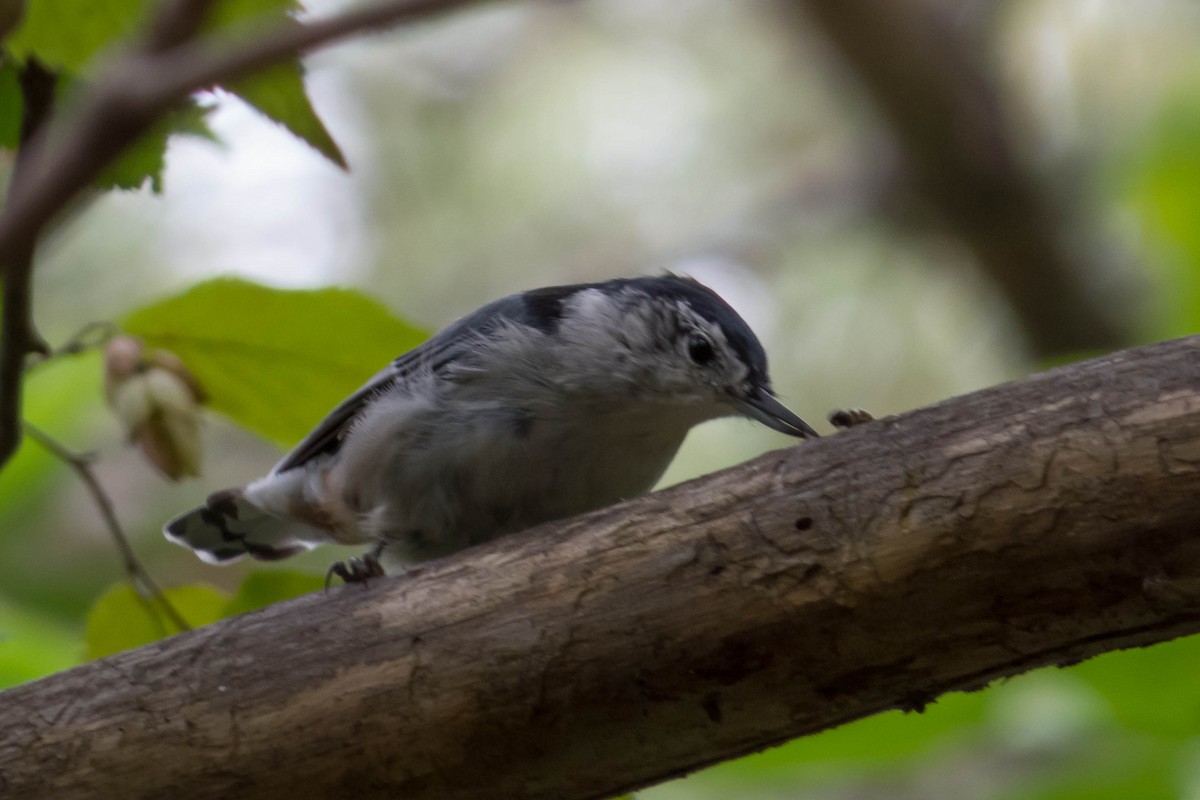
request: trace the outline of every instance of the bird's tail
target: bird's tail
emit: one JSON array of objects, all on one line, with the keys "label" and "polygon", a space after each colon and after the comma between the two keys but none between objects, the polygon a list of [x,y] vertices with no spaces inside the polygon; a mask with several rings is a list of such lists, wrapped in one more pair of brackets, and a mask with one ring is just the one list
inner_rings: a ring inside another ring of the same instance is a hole
[{"label": "bird's tail", "polygon": [[209,563],[224,564],[248,555],[258,560],[278,560],[312,548],[328,536],[295,521],[273,515],[246,499],[242,489],[227,489],[210,495],[203,506],[175,517],[164,526],[164,534],[169,540],[193,549],[201,559]]}]

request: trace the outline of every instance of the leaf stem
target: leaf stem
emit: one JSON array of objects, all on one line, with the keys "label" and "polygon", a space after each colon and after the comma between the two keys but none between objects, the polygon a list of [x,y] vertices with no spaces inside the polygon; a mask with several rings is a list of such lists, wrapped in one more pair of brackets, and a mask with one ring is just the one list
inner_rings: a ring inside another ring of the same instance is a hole
[{"label": "leaf stem", "polygon": [[89,455],[76,453],[31,423],[25,422],[23,426],[27,436],[48,452],[65,463],[75,471],[91,495],[119,551],[127,578],[152,615],[157,621],[160,611],[178,631],[190,630],[190,626],[168,599],[138,559],[116,515],[112,501],[93,471]]},{"label": "leaf stem", "polygon": [[77,355],[102,346],[119,330],[115,323],[108,321],[94,321],[83,326],[63,344],[48,351],[34,354],[25,366],[25,375],[59,357]]}]

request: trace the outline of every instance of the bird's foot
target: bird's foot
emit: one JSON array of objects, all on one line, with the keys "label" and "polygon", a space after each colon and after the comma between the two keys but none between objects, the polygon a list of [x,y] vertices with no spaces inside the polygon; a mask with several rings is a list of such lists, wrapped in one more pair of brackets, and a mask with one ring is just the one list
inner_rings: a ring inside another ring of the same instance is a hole
[{"label": "bird's foot", "polygon": [[850,409],[839,409],[831,412],[828,418],[830,423],[836,428],[840,430],[845,430],[874,420],[874,417],[868,412],[859,408],[854,408]]},{"label": "bird's foot", "polygon": [[325,588],[327,592],[334,576],[341,578],[345,584],[358,583],[366,585],[370,579],[384,576],[385,572],[379,560],[379,551],[375,550],[358,557],[353,557],[345,561],[332,564],[326,573]]}]

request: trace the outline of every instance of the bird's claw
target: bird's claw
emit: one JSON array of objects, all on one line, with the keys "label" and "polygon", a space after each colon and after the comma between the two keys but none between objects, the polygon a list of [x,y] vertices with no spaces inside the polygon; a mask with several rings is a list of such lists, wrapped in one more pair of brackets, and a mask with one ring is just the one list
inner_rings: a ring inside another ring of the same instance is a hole
[{"label": "bird's claw", "polygon": [[366,585],[370,579],[384,576],[385,572],[376,553],[370,552],[360,557],[353,557],[343,562],[336,562],[330,566],[326,574],[325,583],[325,591],[329,589],[334,576],[341,578],[345,584],[358,583]]},{"label": "bird's claw", "polygon": [[850,409],[839,409],[832,412],[828,418],[830,423],[836,428],[843,430],[869,422],[875,419],[870,413],[860,408],[852,408]]}]

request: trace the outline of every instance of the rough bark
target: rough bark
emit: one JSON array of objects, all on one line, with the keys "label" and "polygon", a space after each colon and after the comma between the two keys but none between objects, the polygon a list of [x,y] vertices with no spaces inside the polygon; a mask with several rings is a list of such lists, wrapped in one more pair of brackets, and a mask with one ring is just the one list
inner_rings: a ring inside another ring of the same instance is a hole
[{"label": "rough bark", "polygon": [[598,798],[890,708],[918,709],[945,691],[977,688],[996,677],[1200,631],[1200,336],[1077,364],[791,448],[648,497],[477,548],[400,577],[308,596],[89,664],[0,694],[0,794],[6,798],[474,798]]}]

